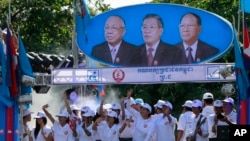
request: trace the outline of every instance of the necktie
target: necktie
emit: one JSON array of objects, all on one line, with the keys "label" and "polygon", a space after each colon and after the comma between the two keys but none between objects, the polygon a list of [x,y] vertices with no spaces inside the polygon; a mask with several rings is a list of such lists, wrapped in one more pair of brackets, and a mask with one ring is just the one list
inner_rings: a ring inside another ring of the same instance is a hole
[{"label": "necktie", "polygon": [[190,47],[189,46],[186,50],[188,51],[187,62],[189,64],[193,63],[194,61],[192,54],[192,48]]},{"label": "necktie", "polygon": [[116,54],[116,48],[112,48],[111,50],[112,62],[114,62]]},{"label": "necktie", "polygon": [[147,54],[148,62],[148,66],[151,66],[153,59],[153,54],[151,53],[155,50],[152,48],[148,48],[148,56]]}]

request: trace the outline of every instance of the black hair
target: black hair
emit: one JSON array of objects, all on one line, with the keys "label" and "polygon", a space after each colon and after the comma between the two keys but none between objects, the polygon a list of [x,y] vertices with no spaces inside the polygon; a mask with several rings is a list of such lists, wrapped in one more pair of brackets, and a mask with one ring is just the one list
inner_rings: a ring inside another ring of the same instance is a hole
[{"label": "black hair", "polygon": [[163,20],[162,19],[159,15],[155,14],[148,14],[143,18],[143,22],[145,19],[154,18],[158,21],[157,22],[159,27],[164,28]]},{"label": "black hair", "polygon": [[114,117],[114,124],[118,124],[119,123],[119,119],[116,117]]},{"label": "black hair", "polygon": [[201,23],[201,19],[200,16],[194,13],[190,12],[187,13],[186,13],[181,17],[180,21],[181,23],[181,19],[182,20],[184,16],[189,15],[189,14],[194,16],[197,20],[197,24],[199,25],[203,24]]},{"label": "black hair", "polygon": [[[37,118],[36,120],[36,124],[34,132],[35,139],[37,139],[38,134],[40,130],[40,124],[37,123]],[[46,117],[42,117],[42,119],[44,123],[45,126],[47,123],[47,118]]]},{"label": "black hair", "polygon": [[213,101],[215,100],[211,99],[202,99],[206,102],[205,103],[209,104],[213,104]]}]

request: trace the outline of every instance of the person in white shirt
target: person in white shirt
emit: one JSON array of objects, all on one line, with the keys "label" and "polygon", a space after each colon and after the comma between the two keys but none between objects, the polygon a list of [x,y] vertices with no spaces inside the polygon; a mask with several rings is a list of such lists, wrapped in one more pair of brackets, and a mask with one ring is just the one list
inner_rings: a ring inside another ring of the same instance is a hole
[{"label": "person in white shirt", "polygon": [[196,141],[208,141],[208,134],[209,136],[208,127],[208,122],[206,117],[201,114],[202,108],[202,102],[199,100],[197,99],[193,101],[192,106],[192,110],[195,115],[195,117],[193,121],[192,128],[192,132],[190,133],[189,134],[186,139],[188,140],[186,141],[190,141],[192,135],[194,137]]},{"label": "person in white shirt", "polygon": [[25,109],[21,112],[24,112],[22,113],[23,117],[23,123],[21,128],[23,128],[21,130],[23,138],[23,141],[29,141],[30,129],[27,123],[31,121],[31,114],[32,114],[34,113],[28,110],[29,109]]},{"label": "person in white shirt", "polygon": [[207,92],[203,94],[203,101],[202,99],[203,104],[202,115],[205,115],[203,116],[207,117],[211,114],[214,114],[214,108],[213,104],[214,98],[212,93]]},{"label": "person in white shirt", "polygon": [[224,117],[222,118],[217,119],[222,122],[224,122],[228,125],[235,124],[237,123],[237,114],[234,110],[234,100],[230,97],[229,97],[223,100],[223,110],[224,114],[223,112]]},{"label": "person in white shirt", "polygon": [[186,138],[189,133],[192,132],[192,127],[193,121],[195,116],[192,111],[192,101],[190,100],[186,100],[184,104],[182,105],[183,109],[183,111],[178,120],[177,131],[177,140],[175,141],[186,141]]},{"label": "person in white shirt", "polygon": [[47,118],[44,112],[42,111],[40,111],[36,114],[38,115],[33,118],[36,119],[36,127],[32,129],[30,136],[30,140],[28,141],[52,141],[53,137],[52,135],[52,131],[51,128],[46,125],[47,123]]},{"label": "person in white shirt", "polygon": [[95,139],[93,135],[92,129],[93,123],[93,118],[95,115],[94,111],[93,110],[89,110],[85,112],[82,116],[82,120],[83,120],[81,125],[77,127],[76,134],[76,135],[79,139],[79,141],[95,141]]},{"label": "person in white shirt", "polygon": [[175,141],[175,131],[177,123],[177,119],[171,115],[171,110],[172,112],[173,107],[171,103],[167,101],[166,100],[162,106],[162,114],[160,114],[161,116],[155,120],[155,125],[156,141]]},{"label": "person in white shirt", "polygon": [[70,127],[68,123],[69,121],[69,116],[68,112],[64,111],[62,111],[57,115],[55,116],[58,117],[58,121],[54,119],[52,115],[47,111],[47,108],[50,106],[47,104],[42,107],[42,108],[48,118],[49,118],[53,125],[52,127],[53,133],[54,141],[72,141],[74,140],[73,136],[73,132]]},{"label": "person in white shirt", "polygon": [[158,100],[156,104],[154,106],[155,110],[155,114],[159,114],[162,113],[162,105],[166,102],[162,100]]},{"label": "person in white shirt", "polygon": [[224,122],[219,121],[218,119],[222,118],[223,117],[222,112],[223,114],[223,102],[220,100],[215,100],[213,104],[214,106],[214,108],[215,114],[212,114],[208,116],[208,122],[209,134],[209,138],[215,138],[218,136],[216,135],[217,131],[216,131],[217,129],[217,125],[226,125],[226,123]]},{"label": "person in white shirt", "polygon": [[109,111],[106,117],[106,120],[103,120],[103,117],[99,117],[95,122],[93,126],[93,130],[96,130],[99,134],[101,138],[101,141],[119,141],[119,135],[124,129],[126,124],[125,124],[121,127],[118,125],[119,121],[119,119],[117,117],[117,113],[113,111]]}]

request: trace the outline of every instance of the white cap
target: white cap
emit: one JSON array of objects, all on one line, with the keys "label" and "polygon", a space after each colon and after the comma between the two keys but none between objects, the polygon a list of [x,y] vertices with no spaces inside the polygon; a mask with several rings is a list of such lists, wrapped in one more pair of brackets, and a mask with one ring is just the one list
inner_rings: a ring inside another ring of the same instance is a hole
[{"label": "white cap", "polygon": [[55,116],[57,117],[64,117],[68,118],[69,116],[68,112],[67,111],[64,111],[60,112],[61,113]]},{"label": "white cap", "polygon": [[89,106],[83,106],[81,109],[82,112],[86,112],[91,109],[90,108]]},{"label": "white cap", "polygon": [[45,113],[43,111],[39,111],[35,117],[34,116],[35,120],[37,118],[41,118],[46,117]]},{"label": "white cap", "polygon": [[186,100],[184,104],[181,106],[185,107],[183,106],[187,107],[192,108],[192,103],[194,103],[190,100]]},{"label": "white cap", "polygon": [[203,94],[203,99],[213,99],[214,98],[212,93],[207,92]]},{"label": "white cap", "polygon": [[150,105],[146,103],[142,103],[144,104],[141,104],[141,107],[149,110],[150,114],[152,111],[152,109]]},{"label": "white cap", "polygon": [[31,114],[35,113],[28,110],[29,109],[24,109],[23,112],[23,117],[24,117],[30,114]]},{"label": "white cap", "polygon": [[70,108],[72,110],[80,110],[80,108],[75,105],[71,105]]},{"label": "white cap", "polygon": [[93,110],[89,110],[83,114],[82,115],[82,116],[87,117],[94,117],[95,116],[95,112]]},{"label": "white cap", "polygon": [[121,108],[120,104],[116,103],[112,104],[112,105],[111,109],[116,110],[121,110]]},{"label": "white cap", "polygon": [[107,115],[107,116],[112,117],[118,118],[117,117],[117,113],[114,111],[109,111]]},{"label": "white cap", "polygon": [[230,104],[234,105],[234,100],[230,97],[225,99],[224,98],[223,102],[232,103]]},{"label": "white cap", "polygon": [[197,99],[192,102],[192,107],[202,107],[202,102],[199,100]]},{"label": "white cap", "polygon": [[166,102],[162,100],[158,100],[156,104],[153,106],[157,108],[162,108],[162,105]]},{"label": "white cap", "polygon": [[173,107],[173,106],[170,102],[166,101],[165,101],[163,105],[164,106],[166,106],[169,107],[172,111]]},{"label": "white cap", "polygon": [[214,107],[222,107],[223,106],[223,102],[220,100],[215,100],[213,103]]}]

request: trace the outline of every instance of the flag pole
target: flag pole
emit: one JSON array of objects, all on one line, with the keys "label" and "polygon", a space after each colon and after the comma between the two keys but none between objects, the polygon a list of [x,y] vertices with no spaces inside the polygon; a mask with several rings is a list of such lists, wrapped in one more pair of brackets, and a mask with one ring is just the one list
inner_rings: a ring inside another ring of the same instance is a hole
[{"label": "flag pole", "polygon": [[10,0],[8,0],[8,24],[11,23],[11,12],[10,5],[11,5],[10,2],[11,4]]}]

